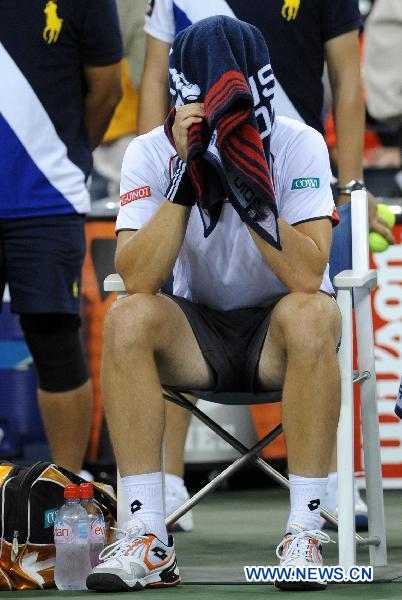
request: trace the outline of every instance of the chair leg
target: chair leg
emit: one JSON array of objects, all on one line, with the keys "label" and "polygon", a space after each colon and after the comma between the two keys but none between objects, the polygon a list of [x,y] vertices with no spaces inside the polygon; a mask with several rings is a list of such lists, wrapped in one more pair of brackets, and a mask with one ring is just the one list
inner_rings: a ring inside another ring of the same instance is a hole
[{"label": "chair leg", "polygon": [[[186,399],[180,392],[170,390],[164,393],[164,398],[188,410],[202,422],[241,454],[247,453],[250,450],[213,420]],[[289,481],[260,457],[254,457],[253,461],[257,467],[282,486],[287,489],[289,488]],[[266,441],[266,445],[278,437],[282,431],[282,425],[279,425],[266,436],[262,439],[266,439],[270,436],[275,433],[274,437],[270,437],[269,441]]]},{"label": "chair leg", "polygon": [[347,290],[339,290],[337,299],[342,318],[342,339],[338,355],[341,375],[341,403],[337,437],[338,485],[338,516],[339,564],[345,568],[352,566],[356,563],[354,499],[354,469],[353,458],[354,454],[353,439],[353,384],[352,303],[351,292]]},{"label": "chair leg", "polygon": [[[247,448],[203,412],[199,410],[197,406],[191,403],[178,391],[169,390],[168,392],[164,391],[164,397],[168,400],[175,403],[189,411],[197,418],[239,452],[244,455],[248,450]],[[260,457],[253,457],[251,461],[253,463],[270,478],[274,480],[285,489],[289,489],[289,480],[285,477]],[[336,517],[326,509],[322,508],[320,514],[337,527],[338,522]],[[276,434],[269,440],[272,441],[282,432],[282,427],[280,426],[267,435]],[[188,501],[185,505],[189,511],[191,506],[188,508]],[[266,445],[271,442],[266,441]]]},{"label": "chair leg", "polygon": [[374,340],[372,327],[367,325],[372,323],[371,300],[369,290],[361,289],[355,291],[356,338],[357,336],[359,370],[366,370],[371,373],[371,377],[361,383],[361,406],[362,426],[368,512],[369,537],[377,537],[381,540],[378,546],[370,545],[370,565],[375,566],[387,566],[387,558],[386,536],[382,476],[380,444],[378,410],[376,390],[374,349]]},{"label": "chair leg", "polygon": [[193,496],[166,519],[166,525],[169,526],[174,523],[205,497],[208,493],[212,491],[219,485],[238,470],[246,463],[252,460],[263,448],[274,440],[281,433],[282,429],[281,425],[279,425],[250,449],[244,447],[246,451],[235,461],[231,464],[205,486],[195,494]]}]

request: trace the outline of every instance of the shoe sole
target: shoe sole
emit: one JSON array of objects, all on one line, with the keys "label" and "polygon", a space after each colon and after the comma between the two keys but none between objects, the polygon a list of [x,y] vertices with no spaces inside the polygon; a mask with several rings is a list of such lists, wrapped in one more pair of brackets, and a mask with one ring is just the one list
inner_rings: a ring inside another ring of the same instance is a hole
[{"label": "shoe sole", "polygon": [[88,589],[91,590],[101,592],[120,592],[141,591],[147,588],[152,588],[173,587],[178,585],[181,580],[178,576],[176,580],[168,582],[157,582],[141,583],[141,581],[137,580],[134,585],[130,585],[118,576],[111,573],[100,573],[98,574],[91,574],[87,577],[86,584]]},{"label": "shoe sole", "polygon": [[324,590],[328,587],[326,583],[321,584],[317,582],[275,582],[274,587],[282,591],[309,591],[307,590],[314,591]]}]

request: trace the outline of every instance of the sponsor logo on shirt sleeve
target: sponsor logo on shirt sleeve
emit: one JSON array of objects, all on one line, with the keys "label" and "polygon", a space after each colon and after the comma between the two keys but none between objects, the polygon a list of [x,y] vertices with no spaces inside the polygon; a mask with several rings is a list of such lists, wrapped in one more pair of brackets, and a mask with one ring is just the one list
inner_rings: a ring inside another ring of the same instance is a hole
[{"label": "sponsor logo on shirt sleeve", "polygon": [[143,187],[136,188],[128,192],[127,192],[120,196],[121,206],[124,206],[133,201],[143,199],[151,196],[151,190],[150,186],[141,186]]},{"label": "sponsor logo on shirt sleeve", "polygon": [[301,189],[312,188],[316,189],[320,187],[320,179],[318,178],[313,177],[311,178],[301,178],[293,179],[292,183],[291,190],[297,190]]}]

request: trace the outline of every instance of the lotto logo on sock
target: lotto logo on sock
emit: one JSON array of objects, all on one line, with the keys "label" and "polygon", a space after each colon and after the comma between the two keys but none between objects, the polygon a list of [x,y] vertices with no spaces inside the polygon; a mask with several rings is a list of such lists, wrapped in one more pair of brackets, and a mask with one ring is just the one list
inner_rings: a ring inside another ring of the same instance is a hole
[{"label": "lotto logo on sock", "polygon": [[133,514],[139,511],[141,508],[143,504],[138,500],[136,500],[132,502],[130,506],[131,512]]},{"label": "lotto logo on sock", "polygon": [[313,499],[315,500],[311,500],[308,505],[309,510],[312,511],[316,510],[320,505],[320,500],[318,499]]}]

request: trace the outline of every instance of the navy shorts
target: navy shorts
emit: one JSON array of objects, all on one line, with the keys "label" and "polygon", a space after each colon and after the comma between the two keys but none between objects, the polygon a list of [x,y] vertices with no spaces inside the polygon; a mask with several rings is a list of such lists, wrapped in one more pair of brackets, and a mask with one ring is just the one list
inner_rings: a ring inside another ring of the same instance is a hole
[{"label": "navy shorts", "polygon": [[85,216],[74,214],[22,219],[0,219],[0,303],[5,283],[9,284],[11,299],[11,311],[19,314],[34,313],[62,313],[79,314],[81,278],[81,270],[85,254]]},{"label": "navy shorts", "polygon": [[254,392],[259,391],[256,379],[256,373],[262,349],[268,330],[272,313],[279,298],[268,307],[245,308],[225,311],[215,310],[200,304],[196,304],[178,296],[170,296],[178,305],[184,313],[192,329],[202,353],[215,375],[215,392]]}]

